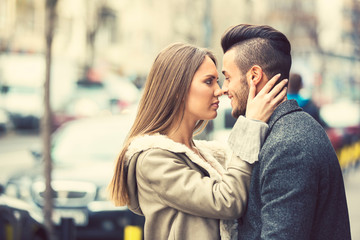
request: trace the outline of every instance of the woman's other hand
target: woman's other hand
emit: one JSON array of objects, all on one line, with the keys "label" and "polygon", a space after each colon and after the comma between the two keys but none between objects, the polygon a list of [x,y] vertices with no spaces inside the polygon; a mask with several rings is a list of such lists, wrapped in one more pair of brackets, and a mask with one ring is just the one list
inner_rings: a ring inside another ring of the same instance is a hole
[{"label": "woman's other hand", "polygon": [[273,87],[276,83],[279,78],[280,78],[280,74],[276,74],[272,79],[271,78],[256,96],[256,86],[251,80],[250,85],[249,94],[247,104],[246,113],[246,117],[250,119],[259,120],[265,122],[267,122],[270,117],[278,105],[285,101],[286,99],[287,88],[285,87],[288,81],[287,78],[283,80],[274,87]]}]

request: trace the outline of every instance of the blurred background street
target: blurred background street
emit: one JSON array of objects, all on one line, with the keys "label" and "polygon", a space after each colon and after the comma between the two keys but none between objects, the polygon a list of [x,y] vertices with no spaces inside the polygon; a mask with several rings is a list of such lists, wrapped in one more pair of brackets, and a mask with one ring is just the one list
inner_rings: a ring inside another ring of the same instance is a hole
[{"label": "blurred background street", "polygon": [[[5,136],[0,137],[0,171],[1,181],[5,179],[12,174],[22,168],[29,168],[34,165],[34,161],[29,150],[38,148],[41,144],[41,140],[39,134],[31,132],[19,133],[12,132]],[[355,240],[360,239],[360,217],[360,208],[359,204],[360,200],[360,191],[359,187],[360,183],[360,168],[354,168],[344,174],[344,178],[347,197],[350,217],[352,237]]]},{"label": "blurred background street", "polygon": [[[288,98],[296,99],[301,107],[315,118],[324,127],[337,154],[344,177],[348,199],[353,239],[360,240],[360,169],[360,59],[360,0],[184,0],[0,0],[0,239],[20,239],[23,235],[46,240],[45,230],[54,225],[58,236],[70,240],[75,234],[77,239],[141,239],[142,218],[133,215],[125,208],[115,208],[107,201],[106,186],[113,169],[113,162],[129,129],[147,75],[158,52],[170,43],[185,42],[208,48],[213,51],[218,60],[218,69],[221,73],[222,53],[220,43],[221,36],[228,27],[241,23],[267,24],[283,32],[291,41],[293,62],[290,82],[298,80],[298,88],[289,91]],[[221,100],[218,117],[209,123],[204,132],[196,138],[225,141],[234,121],[230,114],[230,104],[225,97]],[[46,184],[51,170],[53,193],[46,195]],[[45,196],[54,198],[53,206],[49,206]],[[45,214],[49,209],[53,211],[52,218]],[[224,77],[220,74],[220,85]]]}]

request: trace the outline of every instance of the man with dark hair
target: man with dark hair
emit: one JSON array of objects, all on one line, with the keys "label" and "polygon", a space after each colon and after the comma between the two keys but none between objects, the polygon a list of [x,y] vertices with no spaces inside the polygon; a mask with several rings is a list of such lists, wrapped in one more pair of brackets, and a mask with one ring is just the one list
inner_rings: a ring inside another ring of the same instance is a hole
[{"label": "man with dark hair", "polygon": [[291,73],[289,79],[288,93],[287,95],[288,99],[295,99],[300,107],[306,112],[310,114],[318,123],[326,129],[327,125],[321,117],[320,114],[320,110],[318,106],[313,102],[311,98],[304,98],[300,93],[300,91],[303,87],[303,81],[301,75],[297,73]]},{"label": "man with dark hair", "polygon": [[[351,239],[349,219],[342,172],[335,152],[323,128],[311,117],[300,108],[295,100],[287,100],[276,108],[268,122],[269,130],[259,154],[259,162],[254,164],[251,180],[247,210],[243,218],[239,220],[239,238],[248,240],[255,239],[325,239],[344,240]],[[224,53],[223,62],[223,73],[225,77],[223,89],[231,100],[232,110],[232,115],[237,118],[245,114],[250,81],[257,86],[257,94],[269,80],[276,74],[281,73],[281,79],[288,78],[291,65],[291,49],[289,41],[284,34],[269,26],[241,24],[230,28],[223,34],[221,42]],[[238,137],[233,131],[229,137],[229,145],[236,154],[241,150],[234,147]]]}]

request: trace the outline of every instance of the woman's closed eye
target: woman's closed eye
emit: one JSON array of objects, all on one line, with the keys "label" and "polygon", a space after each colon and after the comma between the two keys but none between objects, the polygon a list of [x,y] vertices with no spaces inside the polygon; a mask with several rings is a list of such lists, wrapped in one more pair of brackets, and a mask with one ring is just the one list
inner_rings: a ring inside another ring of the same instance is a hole
[{"label": "woman's closed eye", "polygon": [[213,79],[208,79],[204,81],[206,82],[205,83],[209,85],[211,85],[213,81]]},{"label": "woman's closed eye", "polygon": [[214,77],[211,77],[207,79],[204,81],[207,85],[212,85],[214,83],[219,83],[219,82],[218,78]]}]

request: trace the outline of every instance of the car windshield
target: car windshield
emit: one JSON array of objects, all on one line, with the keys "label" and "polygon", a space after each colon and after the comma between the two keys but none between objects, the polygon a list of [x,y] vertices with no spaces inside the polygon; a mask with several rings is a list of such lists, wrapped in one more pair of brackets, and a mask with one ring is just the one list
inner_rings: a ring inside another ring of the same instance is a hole
[{"label": "car windshield", "polygon": [[119,153],[125,138],[129,131],[131,122],[130,120],[118,118],[117,117],[105,120],[96,120],[92,119],[80,120],[69,124],[60,129],[53,139],[52,154],[53,161],[58,164],[73,164],[97,161],[113,161]]}]

